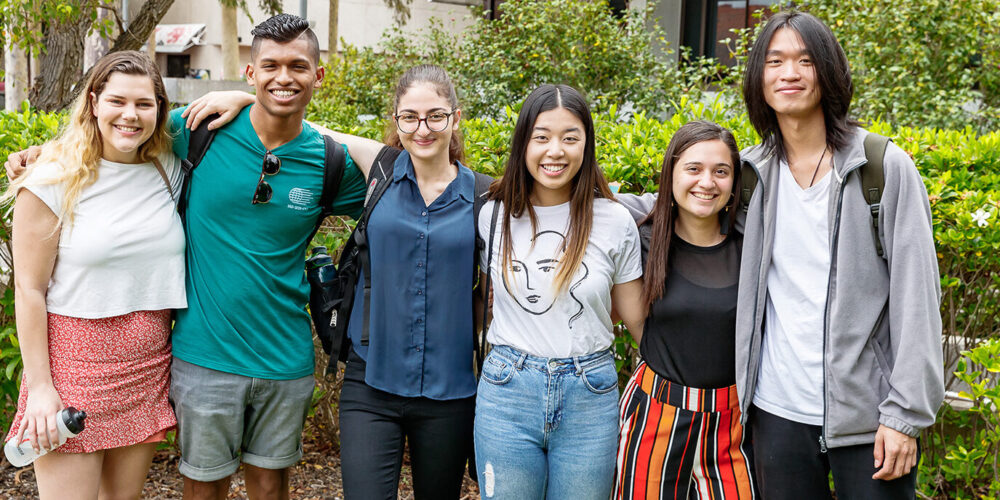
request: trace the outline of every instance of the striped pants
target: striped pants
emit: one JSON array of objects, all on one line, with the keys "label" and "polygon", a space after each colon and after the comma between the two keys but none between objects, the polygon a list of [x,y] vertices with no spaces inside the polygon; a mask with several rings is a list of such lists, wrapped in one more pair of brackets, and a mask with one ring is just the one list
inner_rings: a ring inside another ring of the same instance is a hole
[{"label": "striped pants", "polygon": [[735,385],[719,389],[694,389],[675,384],[654,373],[644,362],[640,364],[626,386],[620,405],[620,433],[615,491],[615,499],[655,500],[660,499],[753,499],[757,495],[752,472],[752,453],[749,441],[745,442]]}]

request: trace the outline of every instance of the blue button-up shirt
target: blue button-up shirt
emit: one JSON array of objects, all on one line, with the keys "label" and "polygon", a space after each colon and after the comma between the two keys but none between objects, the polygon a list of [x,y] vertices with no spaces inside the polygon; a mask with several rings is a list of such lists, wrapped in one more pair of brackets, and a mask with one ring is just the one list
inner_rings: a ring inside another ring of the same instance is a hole
[{"label": "blue button-up shirt", "polygon": [[358,281],[348,331],[353,347],[367,363],[366,382],[374,388],[406,397],[421,396],[441,400],[464,398],[476,394],[476,380],[472,370],[473,330],[472,298],[475,227],[473,217],[474,173],[460,164],[458,175],[430,205],[426,206],[419,189],[409,154],[403,150],[394,164],[393,179],[371,214],[367,231],[372,275],[368,346],[360,345],[364,313],[363,275]]}]

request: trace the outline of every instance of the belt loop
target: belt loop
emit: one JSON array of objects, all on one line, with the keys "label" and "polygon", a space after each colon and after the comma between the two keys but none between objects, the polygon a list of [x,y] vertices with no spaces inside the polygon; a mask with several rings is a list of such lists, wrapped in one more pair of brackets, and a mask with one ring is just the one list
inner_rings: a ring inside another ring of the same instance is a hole
[{"label": "belt loop", "polygon": [[515,367],[519,370],[522,370],[527,357],[527,353],[522,352],[518,351],[519,355],[518,358],[515,363]]},{"label": "belt loop", "polygon": [[583,369],[580,364],[579,362],[579,358],[578,356],[574,356],[573,358],[572,356],[573,363],[576,369],[575,375],[579,376],[583,373]]}]

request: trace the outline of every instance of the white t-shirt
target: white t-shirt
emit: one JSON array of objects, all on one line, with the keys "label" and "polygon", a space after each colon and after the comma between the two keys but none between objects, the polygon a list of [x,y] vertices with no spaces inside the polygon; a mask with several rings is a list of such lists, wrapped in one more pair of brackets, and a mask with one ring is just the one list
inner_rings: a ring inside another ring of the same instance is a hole
[{"label": "white t-shirt", "polygon": [[767,280],[767,298],[761,363],[753,404],[767,412],[789,420],[810,425],[823,425],[823,333],[828,281],[831,262],[828,211],[831,172],[808,189],[801,188],[796,182],[786,163],[780,162],[773,253]]},{"label": "white t-shirt", "polygon": [[[123,164],[102,160],[98,169],[98,179],[82,191],[75,208],[72,226],[66,220],[62,226],[57,256],[46,299],[47,312],[79,318],[99,318],[116,316],[136,311],[185,308],[185,240],[181,221],[164,181],[153,164]],[[61,212],[65,191],[64,183],[46,184],[43,180],[55,178],[61,168],[56,164],[40,164],[28,170],[24,187],[37,196],[57,215]],[[171,183],[175,196],[179,196],[182,177],[179,160],[170,152],[161,156],[160,161]]]},{"label": "white t-shirt", "polygon": [[[553,206],[536,206],[537,230],[533,235],[530,219],[527,215],[512,221],[511,234],[513,245],[512,267],[508,271],[509,281],[503,278],[501,250],[503,211],[501,207],[493,244],[493,257],[490,265],[493,283],[493,321],[488,332],[488,341],[495,345],[507,345],[535,356],[561,358],[584,355],[608,348],[613,341],[610,292],[613,284],[621,284],[638,278],[642,275],[639,235],[633,219],[622,205],[608,199],[595,199],[593,209],[593,223],[584,257],[568,286],[562,293],[555,293],[553,282],[568,230],[570,211],[569,203]],[[479,216],[480,234],[488,241],[494,202],[486,202]],[[486,249],[482,249],[481,261],[486,262]]]}]

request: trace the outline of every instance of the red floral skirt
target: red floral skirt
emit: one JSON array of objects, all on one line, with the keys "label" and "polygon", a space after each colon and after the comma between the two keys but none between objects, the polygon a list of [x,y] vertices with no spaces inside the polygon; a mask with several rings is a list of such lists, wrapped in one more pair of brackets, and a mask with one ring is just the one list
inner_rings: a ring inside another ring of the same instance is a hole
[{"label": "red floral skirt", "polygon": [[[142,443],[176,425],[176,420],[168,399],[171,356],[170,341],[170,310],[156,311],[139,311],[109,318],[87,319],[48,314],[48,336],[50,367],[54,385],[64,404],[86,411],[85,430],[56,450],[65,453],[85,453]],[[24,413],[27,397],[27,381],[25,376],[21,383],[17,415],[6,439],[16,436]]]}]

